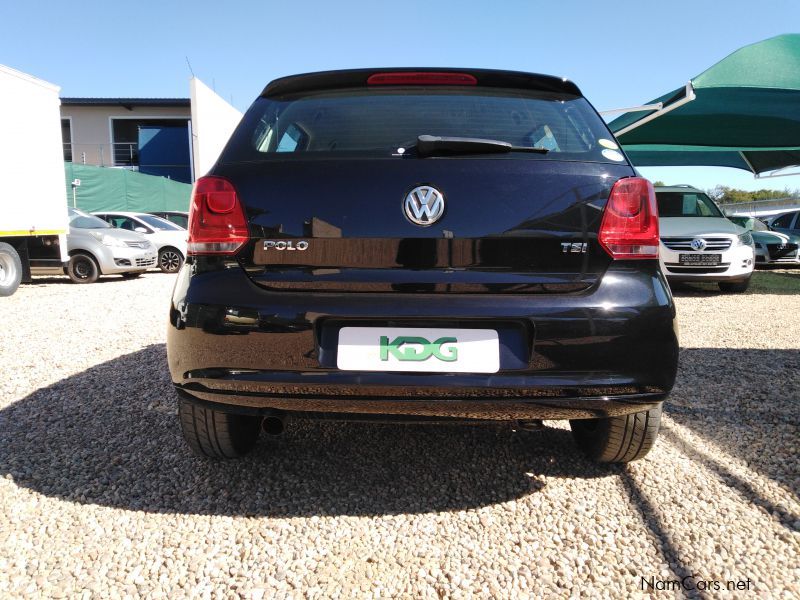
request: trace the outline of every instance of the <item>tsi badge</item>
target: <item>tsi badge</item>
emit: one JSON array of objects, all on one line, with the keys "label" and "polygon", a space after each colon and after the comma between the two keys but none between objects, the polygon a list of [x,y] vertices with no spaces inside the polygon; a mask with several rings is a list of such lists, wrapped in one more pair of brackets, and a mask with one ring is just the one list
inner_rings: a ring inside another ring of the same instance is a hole
[{"label": "tsi badge", "polygon": [[453,345],[459,341],[454,337],[441,337],[432,342],[423,337],[413,336],[399,336],[390,342],[389,336],[380,336],[380,359],[387,362],[390,354],[399,361],[424,361],[432,356],[439,360],[446,362],[452,362],[458,360],[458,348]]},{"label": "tsi badge", "polygon": [[561,247],[562,253],[575,253],[582,254],[587,252],[588,243],[578,243],[562,242]]},{"label": "tsi badge", "polygon": [[304,240],[265,240],[263,247],[265,251],[273,250],[286,251],[305,251],[309,246],[309,242]]}]

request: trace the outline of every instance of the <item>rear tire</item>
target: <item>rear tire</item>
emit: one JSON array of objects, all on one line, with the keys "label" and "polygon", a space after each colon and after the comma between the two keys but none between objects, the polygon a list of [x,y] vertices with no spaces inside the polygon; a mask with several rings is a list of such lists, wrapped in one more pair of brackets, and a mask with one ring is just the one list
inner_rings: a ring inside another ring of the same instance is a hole
[{"label": "rear tire", "polygon": [[590,458],[598,462],[611,463],[625,463],[643,458],[655,444],[659,428],[662,410],[660,405],[658,408],[622,416],[599,419],[571,420],[570,423],[574,439],[581,450]]},{"label": "rear tire", "polygon": [[175,273],[179,271],[184,261],[184,258],[180,251],[171,247],[165,247],[160,250],[158,256],[158,265],[161,271],[165,273]]},{"label": "rear tire", "polygon": [[13,295],[17,289],[21,281],[22,273],[22,264],[19,255],[13,246],[4,242],[0,242],[0,297],[4,297]]},{"label": "rear tire", "polygon": [[744,292],[748,289],[750,282],[750,276],[746,280],[738,282],[719,282],[718,285],[722,292],[736,293],[740,293]]},{"label": "rear tire", "polygon": [[195,454],[206,457],[221,459],[241,457],[251,451],[256,443],[260,432],[261,418],[235,414],[202,407],[184,398],[179,398],[179,415],[184,438]]},{"label": "rear tire", "polygon": [[78,253],[71,256],[67,268],[67,274],[74,283],[93,283],[99,278],[99,268],[96,262],[89,254],[82,253]]}]

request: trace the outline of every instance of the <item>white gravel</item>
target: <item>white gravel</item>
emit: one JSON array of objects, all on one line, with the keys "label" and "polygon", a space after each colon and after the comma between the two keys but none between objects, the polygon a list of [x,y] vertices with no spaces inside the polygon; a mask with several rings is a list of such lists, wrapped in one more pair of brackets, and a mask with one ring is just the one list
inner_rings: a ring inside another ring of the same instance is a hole
[{"label": "white gravel", "polygon": [[[0,356],[0,597],[120,598],[455,597],[645,596],[648,580],[663,589],[677,579],[736,581],[750,588],[723,596],[799,597],[800,593],[800,405],[800,271],[757,272],[751,292],[724,296],[708,286],[678,293],[682,351],[679,380],[670,401],[657,447],[645,460],[625,468],[595,466],[577,454],[565,425],[553,422],[545,432],[510,434],[484,428],[295,423],[281,440],[262,442],[254,455],[238,462],[214,463],[192,457],[182,441],[166,367],[164,343],[167,305],[174,277],[152,272],[133,282],[111,277],[83,287],[58,278],[39,280],[0,302],[3,341]],[[720,596],[713,588],[686,596]],[[674,590],[655,594],[671,598],[685,593]]]}]

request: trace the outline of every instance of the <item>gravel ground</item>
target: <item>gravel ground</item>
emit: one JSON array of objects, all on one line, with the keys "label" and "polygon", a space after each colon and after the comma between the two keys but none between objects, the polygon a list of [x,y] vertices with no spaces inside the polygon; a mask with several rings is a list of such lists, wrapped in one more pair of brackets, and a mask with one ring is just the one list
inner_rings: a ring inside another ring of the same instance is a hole
[{"label": "gravel ground", "polygon": [[[416,427],[295,422],[281,439],[262,443],[253,455],[239,462],[214,463],[192,457],[181,439],[165,363],[165,312],[174,277],[152,272],[133,282],[110,278],[82,287],[54,277],[22,287],[14,297],[0,299],[3,334],[0,386],[0,597],[158,598],[407,597],[516,597],[583,596],[632,597],[647,595],[647,580],[661,590],[680,578],[742,582],[738,596],[793,597],[800,595],[800,477],[798,400],[800,396],[800,271],[759,272],[749,293],[723,296],[708,285],[676,292],[681,324],[681,369],[655,450],[646,459],[625,468],[594,466],[576,452],[565,424],[553,423],[543,432],[514,434],[477,427]],[[689,596],[719,596],[711,589],[684,593]],[[684,592],[667,590],[656,596],[683,596]]]}]

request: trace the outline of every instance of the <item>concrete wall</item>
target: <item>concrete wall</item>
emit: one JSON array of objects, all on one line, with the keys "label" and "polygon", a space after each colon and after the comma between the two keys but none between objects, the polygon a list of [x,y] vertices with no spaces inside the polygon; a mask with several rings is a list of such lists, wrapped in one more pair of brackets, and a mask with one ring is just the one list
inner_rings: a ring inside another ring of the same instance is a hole
[{"label": "concrete wall", "polygon": [[72,146],[73,162],[79,163],[83,162],[81,153],[85,153],[86,164],[101,166],[113,166],[111,144],[110,118],[143,118],[160,117],[190,119],[191,115],[189,107],[134,107],[130,110],[120,106],[87,106],[61,105],[61,118],[71,118]]},{"label": "concrete wall", "polygon": [[190,82],[191,111],[192,115],[192,141],[195,179],[205,175],[215,163],[231,134],[241,119],[242,113],[229,104],[197,78],[192,78]]}]

